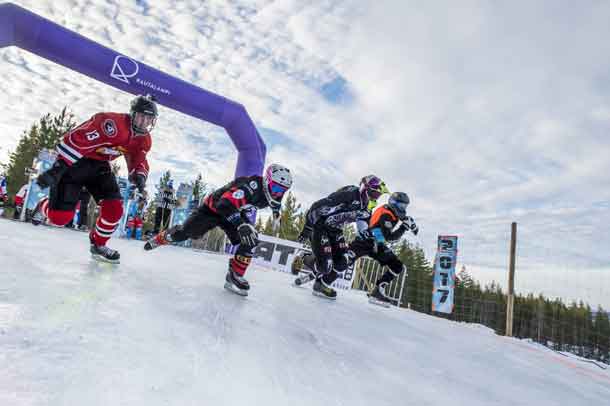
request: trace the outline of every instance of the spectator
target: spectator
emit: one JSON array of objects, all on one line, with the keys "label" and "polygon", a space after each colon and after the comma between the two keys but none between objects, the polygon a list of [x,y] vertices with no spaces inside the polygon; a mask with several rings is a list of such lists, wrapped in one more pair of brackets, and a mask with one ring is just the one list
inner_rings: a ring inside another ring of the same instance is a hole
[{"label": "spectator", "polygon": [[4,174],[0,174],[0,216],[2,216],[4,211],[4,209],[8,204],[8,196],[6,184],[6,178]]},{"label": "spectator", "polygon": [[29,186],[29,183],[25,183],[19,190],[15,196],[14,203],[15,201],[15,210],[13,215],[13,219],[17,220],[21,218],[20,217],[23,207]]},{"label": "spectator", "polygon": [[159,192],[156,204],[154,229],[153,233],[158,234],[161,230],[165,230],[168,226],[172,210],[175,206],[176,202],[174,195],[173,182],[170,180],[164,188]]}]

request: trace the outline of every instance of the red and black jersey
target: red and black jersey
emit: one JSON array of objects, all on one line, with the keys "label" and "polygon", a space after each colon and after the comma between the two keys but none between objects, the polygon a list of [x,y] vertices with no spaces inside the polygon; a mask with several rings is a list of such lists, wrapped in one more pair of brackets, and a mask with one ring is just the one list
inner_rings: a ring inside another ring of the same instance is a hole
[{"label": "red and black jersey", "polygon": [[246,216],[246,212],[254,207],[260,209],[270,207],[263,190],[263,180],[261,176],[250,176],[248,177],[240,177],[220,188],[205,198],[204,203],[210,210],[222,216],[236,226],[249,221]]},{"label": "red and black jersey", "polygon": [[124,154],[127,163],[129,174],[141,174],[146,178],[150,169],[145,155],[151,150],[152,143],[150,134],[137,134],[132,130],[130,114],[117,113],[97,113],[90,119],[64,135],[57,147],[59,157],[70,166],[82,158],[104,161],[111,161]]},{"label": "red and black jersey", "polygon": [[369,230],[380,229],[384,238],[388,241],[395,241],[401,238],[406,230],[405,228],[401,227],[393,231],[400,220],[398,218],[392,211],[386,203],[373,212],[369,222]]}]

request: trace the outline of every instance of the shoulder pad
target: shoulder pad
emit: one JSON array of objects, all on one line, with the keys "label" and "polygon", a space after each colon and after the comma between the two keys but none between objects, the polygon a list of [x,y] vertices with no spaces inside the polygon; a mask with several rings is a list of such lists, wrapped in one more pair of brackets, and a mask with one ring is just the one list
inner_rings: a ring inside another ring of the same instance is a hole
[{"label": "shoulder pad", "polygon": [[359,189],[357,186],[351,185],[347,185],[349,186],[345,186],[337,190],[337,192],[348,192],[359,191]]}]

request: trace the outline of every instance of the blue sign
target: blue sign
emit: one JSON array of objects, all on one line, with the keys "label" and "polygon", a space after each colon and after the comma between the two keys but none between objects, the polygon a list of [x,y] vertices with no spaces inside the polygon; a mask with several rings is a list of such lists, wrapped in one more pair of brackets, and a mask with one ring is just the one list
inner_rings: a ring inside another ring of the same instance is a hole
[{"label": "blue sign", "polygon": [[47,197],[49,193],[49,188],[42,189],[35,181],[37,176],[51,168],[55,161],[57,154],[54,150],[50,150],[44,149],[39,152],[38,156],[34,159],[33,166],[35,170],[34,175],[30,179],[28,191],[24,205],[24,209],[28,209],[33,210],[40,199]]},{"label": "blue sign", "polygon": [[189,184],[181,182],[176,193],[176,202],[175,207],[172,212],[170,227],[176,225],[183,224],[193,210],[196,208],[197,202],[193,197],[193,186]]}]

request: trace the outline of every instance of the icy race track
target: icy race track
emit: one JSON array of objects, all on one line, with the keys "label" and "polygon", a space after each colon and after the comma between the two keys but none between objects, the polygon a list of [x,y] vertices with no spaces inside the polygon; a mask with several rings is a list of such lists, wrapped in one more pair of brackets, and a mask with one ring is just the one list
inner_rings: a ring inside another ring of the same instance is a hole
[{"label": "icy race track", "polygon": [[610,397],[610,372],[529,343],[501,337],[480,326],[456,323],[402,309],[385,309],[369,305],[361,292],[340,292],[336,303],[312,296],[309,289],[291,287],[291,276],[253,266],[247,274],[252,285],[251,295],[244,299],[222,289],[227,258],[170,246],[144,253],[141,242],[112,239],[109,245],[121,251],[123,263],[118,266],[98,264],[89,259],[87,235],[79,232],[0,220],[0,405],[148,405],[452,405],[479,406],[498,405],[608,405]]}]

